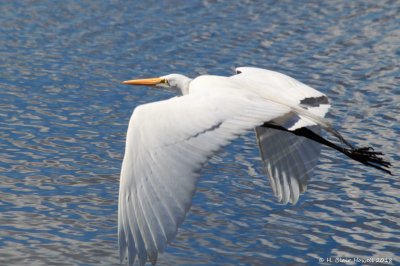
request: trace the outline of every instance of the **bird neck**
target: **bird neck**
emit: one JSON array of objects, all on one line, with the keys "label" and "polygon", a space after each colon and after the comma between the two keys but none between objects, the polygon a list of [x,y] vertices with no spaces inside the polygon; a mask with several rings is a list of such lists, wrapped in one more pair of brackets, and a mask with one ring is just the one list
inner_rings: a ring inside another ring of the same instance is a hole
[{"label": "bird neck", "polygon": [[177,86],[180,90],[183,96],[184,95],[185,95],[189,93],[189,90],[190,82],[193,80],[185,76],[183,77],[181,77],[183,78],[179,80],[179,84],[176,84],[179,86]]}]

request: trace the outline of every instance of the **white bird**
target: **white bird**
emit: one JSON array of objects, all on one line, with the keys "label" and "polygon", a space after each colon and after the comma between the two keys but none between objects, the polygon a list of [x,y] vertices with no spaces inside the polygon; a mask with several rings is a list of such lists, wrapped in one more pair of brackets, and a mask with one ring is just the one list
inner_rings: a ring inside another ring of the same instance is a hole
[{"label": "white bird", "polygon": [[[130,120],[127,133],[125,153],[122,165],[120,180],[118,219],[118,235],[121,262],[127,258],[129,265],[133,265],[137,256],[140,265],[144,265],[148,260],[155,265],[159,253],[164,251],[166,244],[173,240],[189,209],[201,168],[214,153],[238,136],[254,128],[265,170],[270,180],[273,192],[280,202],[296,204],[300,194],[306,190],[307,181],[317,163],[322,144],[338,150],[353,159],[389,173],[390,164],[381,158],[382,153],[374,152],[371,147],[355,149],[339,135],[324,118],[330,106],[326,95],[284,74],[263,69],[250,67],[236,68],[236,75],[229,77],[206,75],[191,79],[183,75],[173,74],[156,78],[124,81],[123,84],[160,86],[175,90],[180,96],[165,100],[137,106]],[[334,135],[347,147],[340,146],[320,137],[321,128]]]}]

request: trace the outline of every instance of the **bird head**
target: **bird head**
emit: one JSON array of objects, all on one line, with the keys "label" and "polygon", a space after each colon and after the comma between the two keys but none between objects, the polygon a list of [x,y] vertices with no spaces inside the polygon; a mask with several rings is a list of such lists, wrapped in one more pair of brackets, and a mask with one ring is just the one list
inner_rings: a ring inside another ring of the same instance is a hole
[{"label": "bird head", "polygon": [[184,95],[188,93],[189,85],[191,79],[183,75],[179,74],[171,74],[164,76],[155,78],[137,79],[123,81],[122,84],[133,85],[155,86],[160,87],[166,88],[170,90],[176,91],[181,93]]}]

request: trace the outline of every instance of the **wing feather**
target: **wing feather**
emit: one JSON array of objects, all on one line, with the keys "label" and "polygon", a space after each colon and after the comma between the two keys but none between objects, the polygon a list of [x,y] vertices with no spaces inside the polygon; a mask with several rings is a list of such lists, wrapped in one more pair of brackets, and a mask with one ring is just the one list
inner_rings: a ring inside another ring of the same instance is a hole
[{"label": "wing feather", "polygon": [[[289,202],[296,204],[300,194],[306,190],[307,180],[311,177],[312,171],[315,167],[317,163],[321,148],[321,144],[305,138],[297,136],[292,133],[264,127],[256,127],[256,134],[265,170],[269,176],[272,189],[275,195],[279,201],[285,204]],[[305,127],[313,128],[314,131],[319,131],[318,124],[328,111],[330,107],[328,99],[326,95],[292,78],[281,73],[263,69],[251,67],[242,67],[236,69],[237,75],[230,77],[243,86],[255,92],[261,96],[272,101],[288,106],[293,111],[271,121],[272,124],[278,125],[283,127],[290,131]]]},{"label": "wing feather", "polygon": [[249,91],[245,95],[221,93],[214,96],[198,94],[192,94],[163,101],[140,106],[136,108],[129,124],[124,160],[122,165],[120,185],[119,212],[119,242],[121,258],[128,257],[128,264],[132,266],[137,255],[140,265],[144,265],[148,258],[152,262],[156,262],[158,253],[163,251],[166,244],[175,237],[178,226],[182,223],[191,204],[191,200],[195,191],[199,170],[211,155],[238,135],[263,123],[290,112],[288,107],[263,99],[258,99]]},{"label": "wing feather", "polygon": [[262,159],[264,164],[264,168],[270,180],[272,189],[279,202],[286,204],[290,201],[293,205],[298,201],[299,195],[306,190],[307,182],[312,175],[313,170],[317,164],[322,145],[316,142],[303,137],[297,136],[289,132],[263,127],[256,127],[256,134]]},{"label": "wing feather", "polygon": [[319,124],[310,117],[306,117],[305,114],[310,114],[317,117],[324,117],[329,110],[330,106],[327,96],[321,92],[293,78],[278,72],[252,67],[241,67],[236,69],[237,75],[232,76],[231,78],[245,87],[254,91],[263,97],[270,100],[290,107],[294,111],[302,111],[297,115],[290,116],[292,125],[287,129],[294,130],[303,127],[316,125]]}]

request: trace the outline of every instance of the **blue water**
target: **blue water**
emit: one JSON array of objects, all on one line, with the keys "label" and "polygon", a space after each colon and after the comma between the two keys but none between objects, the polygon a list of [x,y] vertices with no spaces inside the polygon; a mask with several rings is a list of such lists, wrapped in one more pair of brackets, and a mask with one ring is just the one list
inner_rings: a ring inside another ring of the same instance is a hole
[{"label": "blue water", "polygon": [[[400,183],[399,179],[400,95],[400,3],[396,1],[314,1],[307,3],[296,1],[133,1],[33,1],[1,1],[0,9],[0,265],[118,265],[117,228],[117,207],[119,172],[123,154],[126,129],[131,112],[139,104],[168,98],[173,95],[166,91],[122,86],[120,81],[135,77],[147,77],[177,72],[194,77],[205,73],[230,75],[237,66],[257,66],[284,72],[326,93],[334,104],[328,118],[344,136],[363,146],[370,145],[384,151],[393,164],[394,177],[355,163],[332,151],[323,149],[320,163],[306,192],[295,207],[277,204],[262,169],[253,132],[241,137],[215,156],[203,170],[193,205],[176,238],[159,259],[160,265],[317,265],[320,258],[386,258],[400,265]],[[346,265],[332,262],[324,265]]]}]

